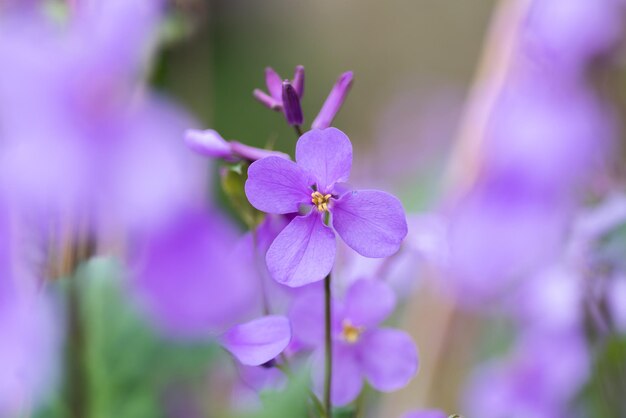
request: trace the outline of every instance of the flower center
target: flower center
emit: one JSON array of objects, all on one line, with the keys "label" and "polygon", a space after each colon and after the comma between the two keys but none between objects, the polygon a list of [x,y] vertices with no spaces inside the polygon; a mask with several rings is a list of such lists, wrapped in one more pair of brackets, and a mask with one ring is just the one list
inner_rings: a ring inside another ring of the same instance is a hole
[{"label": "flower center", "polygon": [[327,212],[328,210],[328,203],[332,195],[328,194],[324,195],[318,191],[316,191],[311,194],[311,199],[312,203],[316,206],[318,211],[321,212]]},{"label": "flower center", "polygon": [[342,323],[342,338],[347,342],[351,344],[355,343],[359,340],[361,335],[365,331],[364,327],[358,327],[353,325],[350,321],[346,319]]}]

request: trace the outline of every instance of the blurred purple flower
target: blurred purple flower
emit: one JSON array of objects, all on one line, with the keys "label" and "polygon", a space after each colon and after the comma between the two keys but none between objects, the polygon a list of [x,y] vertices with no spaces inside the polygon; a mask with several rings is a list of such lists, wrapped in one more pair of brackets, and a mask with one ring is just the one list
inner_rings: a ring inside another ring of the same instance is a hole
[{"label": "blurred purple flower", "polygon": [[258,312],[259,285],[251,264],[239,262],[238,234],[225,218],[216,212],[192,209],[181,213],[158,230],[152,230],[140,239],[135,249],[131,260],[133,280],[132,285],[141,305],[155,321],[157,326],[176,336],[203,337],[219,334],[232,325],[249,319]]},{"label": "blurred purple flower", "polygon": [[[395,307],[395,297],[393,292],[384,282],[373,280],[361,280],[354,283],[348,290],[343,300],[333,300],[332,312],[333,364],[332,389],[332,401],[335,406],[344,405],[354,400],[360,392],[365,378],[375,389],[386,392],[400,389],[408,383],[417,371],[418,365],[417,350],[410,336],[402,331],[386,328],[380,328],[380,324],[392,313]],[[310,288],[294,300],[289,316],[292,322],[294,338],[305,346],[314,349],[313,377],[316,388],[321,388],[323,380],[324,343],[324,312],[323,293],[319,286]]]},{"label": "blurred purple flower", "polygon": [[533,57],[538,56],[550,60],[552,65],[558,67],[561,73],[569,71],[580,72],[590,59],[607,52],[617,44],[623,32],[624,6],[623,2],[619,0],[544,0],[533,2],[524,33],[524,47]]},{"label": "blurred purple flower", "polygon": [[24,277],[29,274],[20,263],[23,248],[18,247],[5,203],[3,200],[0,204],[0,232],[3,238],[0,244],[0,341],[0,367],[3,372],[0,377],[0,416],[18,416],[38,405],[50,388],[54,380],[61,347],[60,330],[55,311],[44,290],[37,289],[36,277]]},{"label": "blurred purple flower", "polygon": [[341,108],[353,83],[353,73],[349,71],[341,75],[336,82],[319,112],[312,124],[312,129],[324,129],[330,127],[335,117]]},{"label": "blurred purple flower", "polygon": [[562,196],[570,193],[589,180],[594,168],[600,168],[613,136],[613,125],[607,108],[582,86],[576,83],[550,78],[548,74],[541,72],[537,74],[527,74],[513,78],[504,91],[491,119],[484,149],[485,176],[513,178],[538,192]]},{"label": "blurred purple flower", "polygon": [[259,366],[272,360],[280,354],[287,346],[291,339],[291,330],[289,321],[286,317],[280,316],[266,316],[246,323],[235,326],[230,329],[220,337],[220,343],[244,365],[251,366]]},{"label": "blurred purple flower", "polygon": [[322,279],[330,272],[334,262],[336,247],[334,229],[350,247],[364,256],[376,258],[388,256],[396,252],[407,233],[407,226],[402,206],[398,199],[384,192],[370,190],[342,192],[340,183],[348,180],[352,161],[352,147],[349,139],[344,133],[334,128],[315,130],[306,133],[299,140],[296,147],[296,163],[275,157],[269,157],[255,162],[249,167],[245,191],[250,202],[255,208],[268,213],[282,214],[299,213],[279,235],[269,248],[266,259],[268,268],[273,278],[279,282],[295,288]]},{"label": "blurred purple flower", "polygon": [[559,332],[581,330],[584,314],[584,286],[583,275],[564,262],[549,267],[523,281],[518,288],[505,299],[505,306],[509,308],[519,321],[522,330],[529,329]]},{"label": "blurred purple flower", "polygon": [[459,295],[459,301],[466,304],[480,304],[486,299],[498,297],[516,280],[541,268],[558,252],[558,247],[563,237],[568,213],[568,208],[552,196],[539,194],[514,178],[497,177],[483,180],[450,212],[449,230],[450,254],[449,267],[455,292]]},{"label": "blurred purple flower", "polygon": [[523,336],[510,356],[503,361],[493,362],[480,368],[471,381],[465,394],[465,404],[468,415],[489,418],[559,418],[568,415],[570,402],[582,387],[589,374],[589,357],[584,340],[580,334],[567,332],[560,334],[534,334]]},{"label": "blurred purple flower", "polygon": [[65,26],[56,25],[40,15],[18,16],[3,16],[0,37],[0,60],[4,63],[0,83],[0,136],[3,140],[1,180],[15,190],[22,203],[29,207],[46,208],[71,218],[77,212],[87,212],[95,218],[102,216],[131,224],[152,222],[166,215],[169,210],[189,199],[203,187],[197,179],[201,169],[200,161],[180,149],[177,139],[184,128],[194,123],[179,109],[145,91],[141,84],[147,56],[161,16],[161,1],[115,1],[81,2]]},{"label": "blurred purple flower", "polygon": [[236,161],[242,159],[250,161],[255,161],[270,156],[275,156],[287,159],[291,159],[288,155],[281,152],[262,149],[253,147],[234,141],[227,141],[216,131],[211,129],[203,130],[188,129],[185,133],[185,141],[188,147],[199,154],[207,157],[221,159],[228,161]]}]

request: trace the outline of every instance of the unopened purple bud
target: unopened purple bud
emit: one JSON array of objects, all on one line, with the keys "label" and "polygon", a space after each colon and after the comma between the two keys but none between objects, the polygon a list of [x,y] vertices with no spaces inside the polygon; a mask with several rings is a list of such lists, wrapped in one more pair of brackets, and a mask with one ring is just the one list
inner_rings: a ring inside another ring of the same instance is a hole
[{"label": "unopened purple bud", "polygon": [[295,70],[295,72],[293,82],[293,86],[300,99],[302,99],[304,92],[304,79],[305,77],[304,68],[302,65],[298,65]]},{"label": "unopened purple bud", "polygon": [[188,147],[194,151],[205,156],[216,158],[227,158],[231,156],[232,152],[230,144],[222,138],[220,134],[214,130],[210,129],[203,131],[199,130],[190,129],[185,132],[185,141]]},{"label": "unopened purple bud", "polygon": [[288,80],[284,80],[282,85],[282,89],[283,111],[288,124],[294,126],[303,124],[303,116],[299,97],[293,85]]},{"label": "unopened purple bud", "polygon": [[282,104],[266,93],[259,89],[254,89],[253,94],[254,98],[258,100],[262,104],[272,110],[278,111],[282,110]]},{"label": "unopened purple bud", "polygon": [[353,71],[349,71],[344,73],[339,77],[328,96],[319,113],[312,124],[312,129],[324,129],[330,127],[333,120],[341,108],[352,85],[353,79]]}]

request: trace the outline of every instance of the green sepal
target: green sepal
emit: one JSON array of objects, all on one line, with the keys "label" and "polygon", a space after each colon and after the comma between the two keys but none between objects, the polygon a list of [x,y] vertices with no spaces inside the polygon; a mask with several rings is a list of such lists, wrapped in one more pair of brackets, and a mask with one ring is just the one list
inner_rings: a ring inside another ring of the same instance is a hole
[{"label": "green sepal", "polygon": [[245,193],[245,183],[247,179],[247,174],[249,163],[241,161],[236,163],[228,164],[223,168],[225,168],[221,173],[221,182],[222,188],[232,207],[249,229],[254,229],[264,220],[264,214],[253,207],[249,202]]}]

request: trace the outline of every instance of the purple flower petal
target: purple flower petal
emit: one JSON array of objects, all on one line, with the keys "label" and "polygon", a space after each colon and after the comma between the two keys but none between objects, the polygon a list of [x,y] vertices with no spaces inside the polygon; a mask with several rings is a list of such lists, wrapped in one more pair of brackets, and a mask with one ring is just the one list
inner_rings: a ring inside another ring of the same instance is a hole
[{"label": "purple flower petal", "polygon": [[339,111],[352,85],[353,79],[353,73],[349,71],[340,76],[330,92],[319,113],[312,124],[312,129],[324,129],[330,127],[334,118]]},{"label": "purple flower petal", "polygon": [[210,129],[202,131],[193,129],[190,129],[185,132],[185,141],[188,147],[194,151],[206,156],[214,158],[228,158],[231,154],[231,147],[229,143],[221,137],[221,136],[217,131]]},{"label": "purple flower petal", "polygon": [[269,213],[282,214],[298,212],[299,205],[304,203],[311,204],[311,191],[310,187],[313,182],[311,176],[293,162],[277,157],[268,157],[252,163],[248,170],[248,179],[245,185],[245,191],[248,199],[252,205],[259,210]]},{"label": "purple flower petal", "polygon": [[286,228],[279,234],[270,247],[266,256],[267,266],[271,275],[276,281],[291,287],[297,287],[321,280],[331,271],[335,259],[336,245],[335,236],[332,230],[323,224],[318,213],[312,211],[311,215],[295,217]]},{"label": "purple flower petal", "polygon": [[265,70],[266,85],[271,96],[277,101],[282,103],[282,81],[280,77],[275,70],[268,66]]},{"label": "purple flower petal", "polygon": [[352,163],[352,146],[348,137],[342,132],[335,128],[330,128],[323,130],[313,130],[306,133],[298,140],[296,147],[296,160],[299,165],[316,176],[318,183],[318,187],[322,193],[330,192],[330,188],[337,182],[344,182],[348,180],[350,174]]},{"label": "purple flower petal", "polygon": [[417,349],[410,336],[406,332],[390,329],[380,329],[364,333],[358,347],[361,369],[372,386],[376,389],[384,392],[397,390],[405,386],[410,381],[417,371],[418,365]]},{"label": "purple flower petal", "polygon": [[298,65],[295,70],[294,76],[293,83],[294,88],[300,99],[302,99],[304,92],[304,85],[305,75],[304,68],[302,65]]},{"label": "purple flower petal", "polygon": [[250,146],[240,143],[236,141],[231,141],[230,144],[233,153],[241,157],[250,161],[255,161],[266,157],[273,156],[279,157],[290,161],[290,155],[277,151],[263,149]]},{"label": "purple flower petal", "polygon": [[282,102],[278,101],[261,90],[259,89],[253,89],[253,97],[262,104],[272,110],[278,111],[282,109]]},{"label": "purple flower petal", "polygon": [[348,193],[341,197],[335,204],[331,210],[333,215],[333,226],[347,245],[363,256],[375,258],[386,257],[397,252],[408,231],[404,210],[399,200],[393,196],[385,192],[370,190],[362,190]]},{"label": "purple flower petal", "polygon": [[[341,344],[333,344],[333,370],[331,386],[331,399],[333,406],[343,406],[355,400],[361,391],[363,384],[363,378],[355,352],[348,346]],[[320,349],[315,352],[312,368],[313,383],[316,393],[320,394],[323,390],[324,374],[324,364],[325,354],[324,349]]]},{"label": "purple flower petal", "polygon": [[266,316],[234,327],[228,330],[220,339],[223,347],[236,357],[242,364],[250,366],[259,366],[277,357],[287,346],[291,338],[291,331],[289,322],[287,318],[282,316]]},{"label": "purple flower petal", "polygon": [[345,299],[345,306],[344,317],[350,320],[353,325],[369,328],[378,325],[392,313],[395,306],[395,295],[392,289],[385,283],[379,280],[375,280],[361,279],[351,285],[346,294]]}]

